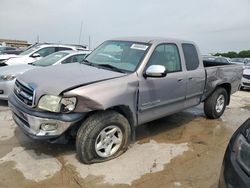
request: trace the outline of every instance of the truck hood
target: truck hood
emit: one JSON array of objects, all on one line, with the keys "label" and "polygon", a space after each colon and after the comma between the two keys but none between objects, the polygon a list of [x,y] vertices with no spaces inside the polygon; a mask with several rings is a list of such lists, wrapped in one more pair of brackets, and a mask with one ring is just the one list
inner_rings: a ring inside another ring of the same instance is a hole
[{"label": "truck hood", "polygon": [[72,63],[70,64],[59,65],[42,68],[31,70],[26,72],[18,78],[18,81],[22,82],[26,84],[35,89],[36,93],[36,99],[39,99],[42,95],[46,94],[53,95],[59,95],[66,90],[69,90],[81,86],[101,81],[118,77],[124,76],[127,74],[112,71],[91,66],[78,63]]}]

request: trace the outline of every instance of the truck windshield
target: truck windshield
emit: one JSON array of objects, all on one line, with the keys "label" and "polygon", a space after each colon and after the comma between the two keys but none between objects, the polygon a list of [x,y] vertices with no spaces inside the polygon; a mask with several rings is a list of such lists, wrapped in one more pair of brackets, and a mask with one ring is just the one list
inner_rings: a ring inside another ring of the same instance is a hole
[{"label": "truck windshield", "polygon": [[145,55],[148,51],[149,45],[144,43],[140,43],[124,41],[107,41],[102,44],[95,50],[86,58],[86,62],[88,62],[92,64],[99,65],[107,68],[112,67],[118,70],[119,69],[122,71],[129,72],[133,72],[142,60]]}]

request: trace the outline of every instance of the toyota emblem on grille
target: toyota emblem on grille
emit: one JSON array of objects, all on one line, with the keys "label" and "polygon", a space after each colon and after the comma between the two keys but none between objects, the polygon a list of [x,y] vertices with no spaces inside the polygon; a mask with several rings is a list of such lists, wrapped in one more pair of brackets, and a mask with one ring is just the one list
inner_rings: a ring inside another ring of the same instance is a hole
[{"label": "toyota emblem on grille", "polygon": [[16,85],[15,89],[18,95],[19,93],[20,95],[21,89],[21,88],[17,86]]}]

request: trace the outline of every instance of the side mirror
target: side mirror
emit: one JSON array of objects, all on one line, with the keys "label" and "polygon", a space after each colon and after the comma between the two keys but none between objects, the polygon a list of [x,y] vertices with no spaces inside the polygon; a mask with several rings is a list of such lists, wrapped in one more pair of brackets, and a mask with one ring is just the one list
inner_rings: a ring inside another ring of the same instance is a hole
[{"label": "side mirror", "polygon": [[38,53],[34,53],[32,56],[33,58],[37,58],[42,56]]},{"label": "side mirror", "polygon": [[164,66],[160,65],[152,65],[147,68],[145,73],[144,74],[145,77],[156,77],[154,78],[160,77],[158,78],[163,77],[165,77],[167,73],[166,68]]}]

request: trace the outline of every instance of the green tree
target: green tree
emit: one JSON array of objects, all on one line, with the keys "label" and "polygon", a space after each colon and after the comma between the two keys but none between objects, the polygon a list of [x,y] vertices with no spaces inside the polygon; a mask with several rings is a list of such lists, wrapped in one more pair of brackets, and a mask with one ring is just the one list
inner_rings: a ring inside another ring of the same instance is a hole
[{"label": "green tree", "polygon": [[244,50],[240,52],[239,53],[239,57],[244,58],[250,58],[250,50]]},{"label": "green tree", "polygon": [[216,53],[215,56],[221,56],[230,58],[234,58],[238,57],[238,54],[236,52],[232,51],[225,53]]},{"label": "green tree", "polygon": [[227,57],[231,58],[235,58],[238,57],[238,53],[231,51],[227,53]]}]

